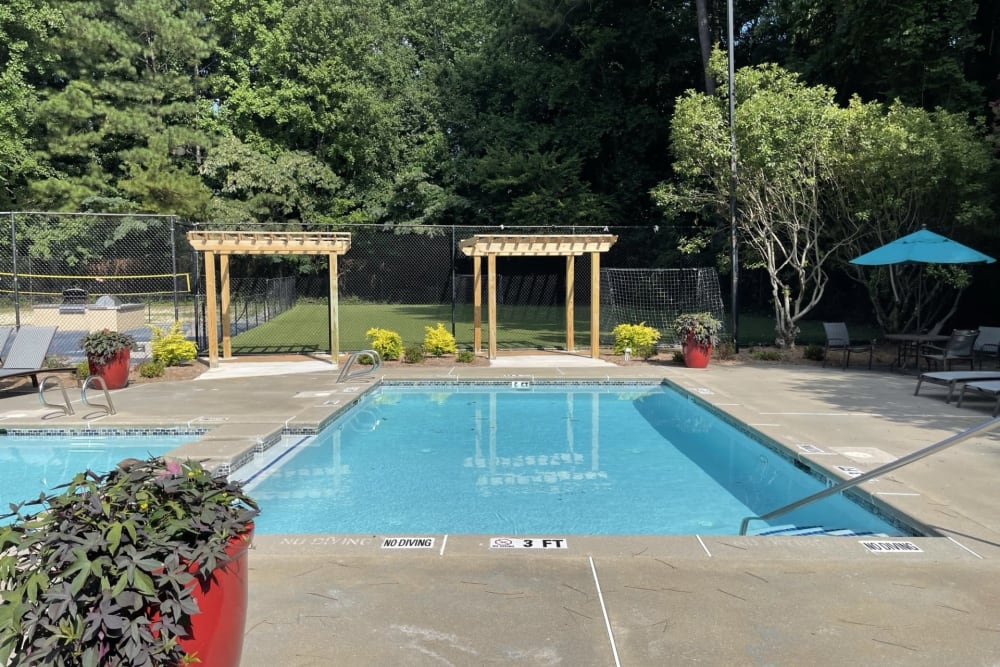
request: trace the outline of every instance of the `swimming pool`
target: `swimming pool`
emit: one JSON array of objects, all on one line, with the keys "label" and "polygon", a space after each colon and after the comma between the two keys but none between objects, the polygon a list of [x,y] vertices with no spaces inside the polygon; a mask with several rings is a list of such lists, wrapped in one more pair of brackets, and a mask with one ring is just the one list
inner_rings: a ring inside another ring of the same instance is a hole
[{"label": "swimming pool", "polygon": [[0,514],[7,514],[9,504],[37,498],[42,491],[49,492],[55,486],[70,481],[77,473],[88,469],[101,473],[111,470],[119,461],[128,458],[146,458],[152,455],[162,455],[182,444],[197,439],[198,435],[133,435],[97,436],[47,435],[0,436]]},{"label": "swimming pool", "polygon": [[[259,533],[522,534],[736,534],[743,516],[758,515],[825,488],[830,480],[808,473],[687,395],[666,385],[558,385],[511,382],[505,385],[383,386],[370,393],[315,438],[300,438],[287,443],[275,463],[244,474],[250,491],[263,508],[256,527]],[[890,535],[911,534],[839,494],[781,517],[774,525],[811,526]],[[754,532],[766,531],[767,524],[758,523]]]}]

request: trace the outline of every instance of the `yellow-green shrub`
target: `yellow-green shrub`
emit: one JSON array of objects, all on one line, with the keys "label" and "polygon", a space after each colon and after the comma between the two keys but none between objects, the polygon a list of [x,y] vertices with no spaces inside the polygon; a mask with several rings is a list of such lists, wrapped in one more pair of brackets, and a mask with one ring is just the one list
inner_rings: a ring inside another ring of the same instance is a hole
[{"label": "yellow-green shrub", "polygon": [[638,324],[620,324],[613,329],[614,341],[614,346],[613,350],[615,354],[623,354],[626,348],[631,348],[631,354],[642,359],[647,359],[656,353],[656,344],[659,340],[661,335],[657,329],[642,323]]},{"label": "yellow-green shrub", "polygon": [[175,366],[192,360],[197,357],[197,348],[194,343],[186,339],[181,331],[181,322],[175,322],[169,333],[165,335],[159,327],[151,327],[152,334],[151,345],[152,359],[160,363],[164,366]]},{"label": "yellow-green shrub", "polygon": [[440,356],[457,352],[457,346],[454,336],[444,328],[443,324],[437,323],[436,327],[425,326],[426,333],[424,341],[424,350],[429,354],[435,356]]},{"label": "yellow-green shrub", "polygon": [[371,328],[365,333],[371,342],[372,349],[378,352],[384,360],[395,360],[399,358],[403,351],[403,343],[400,335],[394,331],[378,328]]}]

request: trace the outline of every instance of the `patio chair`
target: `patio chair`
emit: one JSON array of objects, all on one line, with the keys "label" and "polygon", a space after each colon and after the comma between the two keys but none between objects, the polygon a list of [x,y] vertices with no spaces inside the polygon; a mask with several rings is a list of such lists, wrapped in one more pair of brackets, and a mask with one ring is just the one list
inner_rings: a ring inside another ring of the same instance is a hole
[{"label": "patio chair", "polygon": [[973,348],[974,355],[978,363],[979,369],[982,369],[984,358],[992,358],[996,366],[1000,369],[1000,327],[984,326],[978,329],[979,335],[976,339]]},{"label": "patio chair", "polygon": [[824,351],[823,364],[824,368],[831,353],[841,353],[843,358],[842,363],[843,370],[848,367],[851,353],[868,353],[868,369],[871,370],[874,347],[874,340],[864,344],[851,341],[846,324],[842,322],[823,322],[826,338],[826,345]]},{"label": "patio chair", "polygon": [[43,367],[44,361],[55,335],[57,327],[53,326],[33,326],[31,327],[22,327],[15,335],[9,351],[0,368],[0,379],[19,377],[31,377],[33,386],[38,387],[37,374],[45,372],[66,369],[52,369]]},{"label": "patio chair", "polygon": [[936,369],[938,364],[943,365],[946,371],[951,371],[952,365],[956,362],[969,364],[969,371],[973,370],[974,356],[973,349],[979,330],[965,330],[955,329],[951,334],[944,347],[932,345],[925,345],[921,351],[921,356],[926,362],[929,371],[933,365]]}]

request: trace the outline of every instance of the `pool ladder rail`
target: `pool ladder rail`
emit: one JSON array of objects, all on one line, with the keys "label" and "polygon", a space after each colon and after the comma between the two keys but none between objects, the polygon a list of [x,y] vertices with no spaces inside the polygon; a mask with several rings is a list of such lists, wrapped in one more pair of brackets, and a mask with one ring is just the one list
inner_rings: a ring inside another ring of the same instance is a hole
[{"label": "pool ladder rail", "polygon": [[[57,376],[52,375],[42,378],[39,387],[39,401],[42,406],[58,410],[67,415],[73,415],[75,412],[69,399],[64,385],[60,382]],[[81,386],[81,401],[83,405],[103,410],[109,416],[117,413],[103,377],[98,376],[88,376]],[[54,381],[61,392],[63,403],[59,404],[46,401],[45,392]],[[93,403],[88,399],[87,390],[93,385],[99,385],[107,404]]]},{"label": "pool ladder rail", "polygon": [[[338,376],[336,383],[340,384],[348,381],[352,379],[372,374],[381,368],[382,362],[380,354],[376,350],[370,349],[353,352],[350,354]],[[352,368],[359,358],[366,356],[372,358],[372,365],[353,370]]]},{"label": "pool ladder rail", "polygon": [[741,522],[739,535],[747,535],[750,521],[766,521],[827,497],[844,491],[864,482],[961,443],[975,436],[990,432],[1000,427],[1000,418],[994,418],[982,424],[971,428],[876,468],[859,476],[848,479],[794,502],[761,515],[744,517]]}]

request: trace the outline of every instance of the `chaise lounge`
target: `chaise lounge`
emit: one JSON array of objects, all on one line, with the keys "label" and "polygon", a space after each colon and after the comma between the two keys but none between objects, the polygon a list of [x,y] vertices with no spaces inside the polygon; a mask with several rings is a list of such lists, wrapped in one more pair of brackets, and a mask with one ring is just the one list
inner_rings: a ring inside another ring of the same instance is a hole
[{"label": "chaise lounge", "polygon": [[33,326],[21,328],[15,335],[9,351],[0,368],[0,380],[18,377],[31,377],[33,386],[38,387],[38,374],[51,371],[68,370],[72,369],[43,368],[45,358],[56,334],[57,326]]},{"label": "chaise lounge", "polygon": [[925,382],[949,387],[945,403],[950,403],[957,385],[964,385],[968,383],[992,381],[1000,381],[1000,370],[994,371],[946,371],[926,372],[919,375],[914,395],[918,395],[921,385]]},{"label": "chaise lounge", "polygon": [[965,394],[966,390],[973,390],[996,398],[996,403],[992,412],[992,417],[997,417],[1000,412],[1000,380],[987,381],[971,382],[964,384],[961,391],[958,399],[957,406],[961,407]]}]

